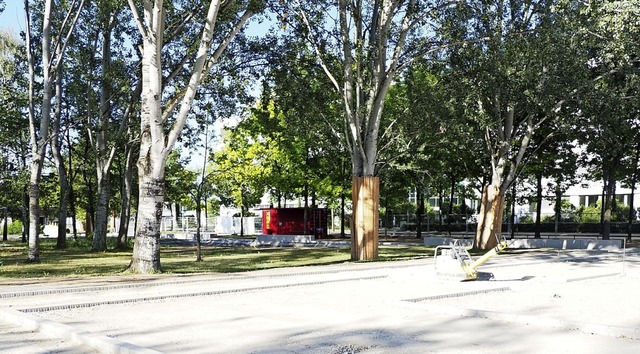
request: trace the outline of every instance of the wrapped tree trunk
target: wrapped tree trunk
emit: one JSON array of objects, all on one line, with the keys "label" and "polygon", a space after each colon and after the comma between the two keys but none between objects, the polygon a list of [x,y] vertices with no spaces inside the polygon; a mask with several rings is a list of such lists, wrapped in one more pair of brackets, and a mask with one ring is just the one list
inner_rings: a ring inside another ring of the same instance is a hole
[{"label": "wrapped tree trunk", "polygon": [[379,182],[379,178],[372,176],[352,178],[352,190],[353,212],[351,230],[352,253],[351,260],[364,260],[373,259],[378,256],[378,234]]},{"label": "wrapped tree trunk", "polygon": [[505,194],[500,192],[499,185],[491,184],[483,187],[482,200],[478,223],[478,227],[474,241],[474,248],[486,250],[496,246],[501,235],[502,221],[504,209]]}]

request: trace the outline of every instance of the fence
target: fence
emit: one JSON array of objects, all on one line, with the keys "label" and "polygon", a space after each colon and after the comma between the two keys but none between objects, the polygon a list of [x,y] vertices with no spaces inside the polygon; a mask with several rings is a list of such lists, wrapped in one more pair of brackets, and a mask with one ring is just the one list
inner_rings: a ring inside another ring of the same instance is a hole
[{"label": "fence", "polygon": [[[596,215],[583,215],[573,220],[563,217],[561,221],[556,224],[554,214],[543,214],[541,218],[540,231],[546,233],[558,232],[563,233],[599,233],[603,230],[600,221],[600,213]],[[452,215],[443,214],[441,219],[439,214],[429,214],[422,217],[421,230],[428,232],[432,231],[439,232],[475,232],[477,225],[477,215],[451,214]],[[380,227],[402,231],[417,231],[417,218],[415,214],[395,214],[381,217]],[[526,233],[535,232],[535,219],[529,214],[524,215],[517,215],[512,225],[510,216],[506,214],[503,220],[502,231],[509,232],[513,227],[514,233],[522,232]],[[629,225],[627,220],[619,217],[610,223],[611,233],[627,233]],[[630,231],[635,234],[640,233],[640,223],[634,219]],[[580,222],[581,219],[586,221]]]},{"label": "fence", "polygon": [[[262,229],[262,221],[260,217],[210,217],[201,219],[201,232],[212,233],[222,235],[240,234],[242,229],[243,235],[253,235],[260,234]],[[182,232],[184,233],[195,232],[197,228],[196,218],[192,216],[175,218],[171,217],[162,217],[161,232],[168,233],[173,232],[177,233]]]}]

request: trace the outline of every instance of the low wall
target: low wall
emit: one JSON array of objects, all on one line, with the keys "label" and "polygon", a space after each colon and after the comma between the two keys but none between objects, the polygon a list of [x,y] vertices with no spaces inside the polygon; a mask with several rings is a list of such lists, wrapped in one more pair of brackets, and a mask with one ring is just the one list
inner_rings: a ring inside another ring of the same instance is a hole
[{"label": "low wall", "polygon": [[292,243],[304,243],[311,242],[315,241],[315,235],[258,235],[256,238],[259,243],[267,242]]},{"label": "low wall", "polygon": [[[527,249],[536,248],[573,249],[600,250],[618,250],[622,248],[622,240],[605,240],[583,239],[513,239],[508,241],[507,248],[523,248]],[[471,247],[473,241],[470,239],[458,239],[442,237],[424,237],[424,244],[428,246],[449,245],[457,240],[460,245]]]},{"label": "low wall", "polygon": [[460,245],[468,247],[472,246],[473,240],[469,239],[459,239],[443,237],[425,237],[423,238],[425,246],[433,246],[448,245],[452,244],[456,241]]},{"label": "low wall", "polygon": [[582,239],[514,239],[512,240],[508,240],[508,248],[544,248],[567,249],[605,250],[618,250],[622,248],[622,240],[604,240]]}]

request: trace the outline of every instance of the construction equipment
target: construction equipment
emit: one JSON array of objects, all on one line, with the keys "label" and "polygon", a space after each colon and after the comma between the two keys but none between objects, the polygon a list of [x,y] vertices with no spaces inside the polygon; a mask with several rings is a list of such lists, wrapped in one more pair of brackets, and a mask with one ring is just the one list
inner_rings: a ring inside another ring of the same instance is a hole
[{"label": "construction equipment", "polygon": [[461,245],[457,239],[451,245],[443,245],[435,247],[434,262],[437,274],[456,277],[463,277],[462,281],[474,280],[478,279],[477,268],[498,253],[506,248],[508,242],[504,239],[498,242],[498,245],[487,252],[478,259],[474,261],[465,246]]}]

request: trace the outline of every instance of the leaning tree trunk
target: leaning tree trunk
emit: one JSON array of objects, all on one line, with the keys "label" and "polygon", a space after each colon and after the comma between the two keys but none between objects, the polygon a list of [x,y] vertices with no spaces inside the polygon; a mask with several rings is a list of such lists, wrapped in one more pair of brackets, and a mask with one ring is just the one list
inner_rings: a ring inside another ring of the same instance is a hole
[{"label": "leaning tree trunk", "polygon": [[478,223],[478,227],[474,241],[474,248],[486,250],[497,246],[502,230],[502,220],[504,209],[505,195],[500,192],[500,187],[494,184],[489,184],[483,188],[481,205]]},{"label": "leaning tree trunk", "polygon": [[351,230],[352,253],[351,260],[367,260],[377,258],[378,254],[378,227],[379,181],[379,177],[369,176],[363,177],[354,177],[352,180],[352,190],[353,212]]}]

